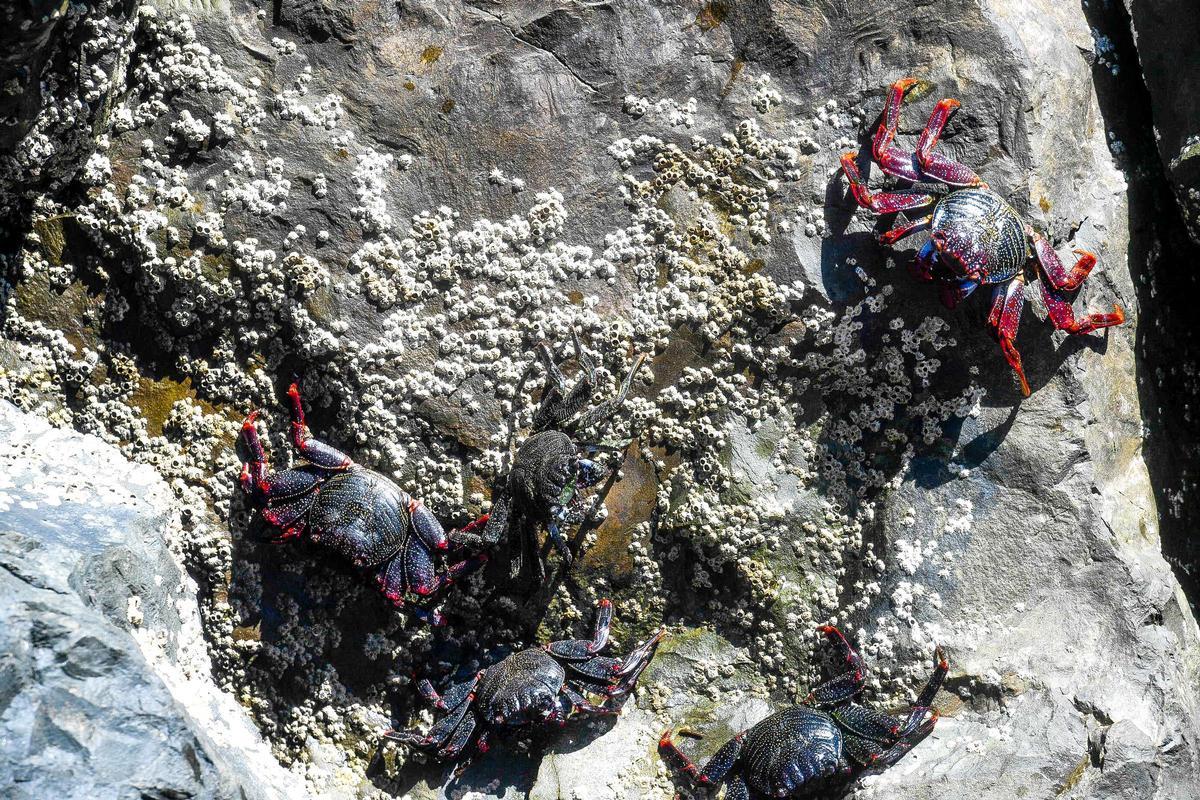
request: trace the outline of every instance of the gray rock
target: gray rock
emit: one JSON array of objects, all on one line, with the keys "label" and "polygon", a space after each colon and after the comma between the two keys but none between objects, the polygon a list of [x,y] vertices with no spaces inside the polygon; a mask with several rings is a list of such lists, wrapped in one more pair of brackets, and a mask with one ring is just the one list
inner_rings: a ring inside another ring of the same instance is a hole
[{"label": "gray rock", "polygon": [[0,219],[13,219],[41,192],[57,190],[69,183],[94,145],[95,136],[101,131],[111,92],[122,80],[132,29],[129,24],[135,0],[110,0],[82,5],[37,0],[0,8]]},{"label": "gray rock", "polygon": [[128,463],[114,449],[91,437],[51,428],[44,422],[0,401],[0,639],[0,793],[13,798],[279,797],[270,774],[252,775],[241,766],[243,754],[212,743],[220,729],[199,730],[139,647],[134,631],[161,641],[165,659],[176,657],[181,625],[176,603],[195,605],[162,538],[175,513],[168,488],[151,468]]},{"label": "gray rock", "polygon": [[[1148,0],[1124,0],[1138,44],[1137,54],[1142,74],[1151,97],[1154,129],[1161,159],[1174,188],[1191,236],[1200,244],[1200,50],[1195,46],[1200,33],[1200,10],[1191,2],[1152,2]],[[1113,63],[1112,68],[1132,67]]]}]

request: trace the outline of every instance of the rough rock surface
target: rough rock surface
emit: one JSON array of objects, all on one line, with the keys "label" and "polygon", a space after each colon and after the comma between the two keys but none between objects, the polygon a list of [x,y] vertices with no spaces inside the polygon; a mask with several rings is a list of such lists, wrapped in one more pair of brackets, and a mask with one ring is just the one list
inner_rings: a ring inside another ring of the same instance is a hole
[{"label": "rough rock surface", "polygon": [[[1200,794],[1200,640],[1193,611],[1162,554],[1157,503],[1146,469],[1137,341],[1144,310],[1121,147],[1110,138],[1093,83],[1105,40],[1080,7],[1044,0],[695,3],[337,3],[330,1],[142,6],[106,43],[123,66],[101,93],[107,132],[79,162],[68,190],[22,195],[7,299],[0,394],[59,423],[95,433],[163,473],[175,493],[216,680],[248,710],[279,758],[326,796],[668,798],[677,790],[653,748],[661,728],[685,723],[707,736],[690,747],[700,757],[820,679],[816,624],[834,622],[853,634],[874,670],[868,700],[899,708],[925,679],[934,642],[947,646],[952,664],[937,731],[893,769],[862,781],[853,796],[1182,800]],[[621,415],[595,437],[632,441],[597,522],[575,539],[580,564],[532,600],[505,586],[496,570],[472,579],[447,600],[448,628],[434,632],[391,613],[360,577],[315,549],[269,547],[235,488],[237,421],[262,406],[273,463],[288,463],[279,389],[300,374],[314,431],[410,488],[450,524],[478,513],[530,420],[540,381],[532,347],[544,339],[563,353],[573,328],[600,363],[601,392],[609,392],[641,351],[653,357]],[[913,247],[887,251],[870,235],[881,223],[854,208],[836,168],[842,151],[867,148],[888,83],[910,73],[926,82],[906,106],[902,134],[911,141],[939,95],[963,101],[938,147],[974,168],[1062,252],[1086,247],[1101,259],[1075,307],[1127,309],[1127,325],[1080,339],[1052,332],[1039,301],[1030,300],[1019,341],[1035,394],[1024,401],[983,325],[984,297],[947,312],[904,269]],[[672,629],[625,716],[494,748],[458,777],[377,736],[385,724],[429,725],[416,703],[412,674],[440,680],[494,646],[580,633],[599,595],[615,598],[618,646],[664,623]],[[39,152],[27,135],[17,147],[23,165]]]},{"label": "rough rock surface", "polygon": [[1151,98],[1154,128],[1161,159],[1173,184],[1191,235],[1200,244],[1200,48],[1195,47],[1200,33],[1200,9],[1190,2],[1145,2],[1138,0],[1124,0],[1139,46],[1137,51],[1142,73]]},{"label": "rough rock surface", "polygon": [[157,661],[177,663],[183,623],[177,607],[194,608],[195,597],[184,590],[180,572],[162,537],[175,516],[170,492],[152,468],[131,464],[100,440],[55,428],[0,401],[0,721],[0,791],[8,798],[77,797],[128,797],[263,798],[283,796],[277,774],[288,776],[269,760],[257,762],[262,772],[247,770],[264,752],[251,735],[236,744],[213,742],[238,726],[196,722],[173,694],[134,638],[139,636]]}]

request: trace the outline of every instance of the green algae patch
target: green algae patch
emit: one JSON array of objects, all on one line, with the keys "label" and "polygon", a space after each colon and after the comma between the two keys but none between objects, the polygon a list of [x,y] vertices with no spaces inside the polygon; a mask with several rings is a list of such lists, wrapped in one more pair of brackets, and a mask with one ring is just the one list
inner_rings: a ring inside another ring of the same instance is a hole
[{"label": "green algae patch", "polygon": [[33,224],[34,231],[38,234],[43,252],[49,262],[55,265],[63,264],[62,258],[66,243],[62,215],[40,219]]},{"label": "green algae patch", "polygon": [[136,406],[147,423],[147,430],[152,435],[158,436],[163,434],[163,427],[175,404],[184,399],[191,399],[208,415],[216,414],[233,418],[232,412],[217,407],[198,398],[190,377],[185,377],[182,382],[168,378],[154,379],[142,376],[139,380],[137,388],[130,394],[128,402],[132,406]]},{"label": "green algae patch", "polygon": [[19,282],[14,289],[14,298],[18,312],[25,318],[38,321],[60,331],[80,356],[86,347],[95,348],[97,337],[95,331],[86,324],[92,311],[103,303],[103,298],[91,295],[80,281],[74,281],[61,291],[51,287],[49,276],[39,272]]},{"label": "green algae patch", "polygon": [[652,466],[638,455],[635,447],[631,446],[622,467],[625,477],[614,484],[605,499],[608,516],[598,528],[596,542],[587,552],[580,566],[586,571],[603,573],[612,583],[623,584],[630,582],[634,575],[634,565],[630,549],[636,527],[650,518],[656,504],[657,480]]}]

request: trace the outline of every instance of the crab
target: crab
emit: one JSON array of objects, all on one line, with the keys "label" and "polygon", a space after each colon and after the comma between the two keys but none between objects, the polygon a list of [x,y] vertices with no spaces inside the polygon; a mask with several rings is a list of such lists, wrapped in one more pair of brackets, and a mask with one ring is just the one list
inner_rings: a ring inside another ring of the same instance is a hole
[{"label": "crab", "polygon": [[480,548],[494,547],[512,530],[519,541],[512,571],[520,573],[522,562],[529,560],[533,573],[532,583],[539,585],[545,580],[545,566],[539,553],[537,529],[543,526],[565,565],[570,566],[574,557],[562,530],[564,526],[582,523],[586,518],[590,506],[580,490],[597,484],[608,472],[589,457],[599,451],[617,449],[603,444],[576,445],[572,432],[585,429],[608,417],[620,406],[646,357],[640,355],[614,397],[585,410],[595,391],[596,378],[594,362],[585,354],[576,334],[572,333],[575,356],[583,374],[571,389],[548,347],[543,342],[537,350],[547,372],[547,383],[532,423],[532,432],[518,448],[511,468],[493,493],[493,503],[488,520],[481,534],[458,535],[459,540]]},{"label": "crab", "polygon": [[1025,223],[1015,210],[970,169],[933,151],[949,118],[961,104],[949,98],[938,101],[912,153],[894,145],[905,93],[920,81],[906,77],[891,85],[882,120],[873,139],[872,158],[885,174],[913,183],[909,188],[872,192],[857,169],[857,152],[844,153],[840,161],[856,203],[880,215],[932,208],[931,213],[885,232],[879,240],[888,246],[915,232],[928,229],[931,236],[909,267],[918,280],[938,283],[943,304],[952,309],[982,285],[992,286],[991,307],[987,323],[1020,384],[1022,393],[1028,397],[1030,389],[1015,342],[1024,299],[1027,267],[1040,278],[1039,285],[1053,326],[1078,336],[1123,323],[1126,315],[1118,304],[1111,313],[1076,317],[1070,300],[1096,264],[1095,255],[1082,249],[1074,251],[1078,258],[1073,267],[1067,269],[1049,242]]},{"label": "crab", "polygon": [[702,770],[674,744],[670,728],[663,734],[659,744],[663,759],[702,787],[713,788],[726,784],[726,800],[750,800],[754,798],[797,798],[848,780],[856,773],[882,769],[894,764],[933,730],[938,714],[931,704],[949,668],[943,649],[936,648],[934,671],[906,718],[898,718],[853,702],[864,686],[865,668],[861,658],[838,628],[823,625],[819,630],[838,647],[847,664],[848,671],[814,688],[802,703],[772,715],[739,734],[720,748]]},{"label": "crab", "polygon": [[[360,569],[371,571],[382,593],[397,607],[434,626],[445,623],[439,611],[422,607],[457,579],[484,564],[487,554],[479,554],[445,565],[452,538],[429,509],[384,475],[357,464],[345,453],[310,436],[298,387],[294,382],[288,390],[292,415],[292,441],[307,464],[282,471],[271,471],[255,423],[259,410],[250,413],[242,424],[240,438],[251,459],[243,463],[239,481],[244,492],[260,507],[263,519],[280,530],[274,542],[305,538],[340,553]],[[486,514],[463,528],[466,533],[487,523]],[[405,598],[415,594],[421,601],[413,604]]]},{"label": "crab", "polygon": [[[386,730],[384,737],[433,752],[441,760],[454,760],[474,739],[476,752],[488,751],[493,733],[510,731],[535,724],[564,724],[572,714],[599,715],[617,714],[666,632],[662,629],[621,659],[600,655],[607,645],[614,605],[607,599],[599,600],[594,630],[591,640],[563,640],[518,651],[476,673],[473,677],[439,694],[427,679],[417,685],[421,694],[446,714],[427,732]],[[587,695],[603,696],[601,703],[593,703]]]}]

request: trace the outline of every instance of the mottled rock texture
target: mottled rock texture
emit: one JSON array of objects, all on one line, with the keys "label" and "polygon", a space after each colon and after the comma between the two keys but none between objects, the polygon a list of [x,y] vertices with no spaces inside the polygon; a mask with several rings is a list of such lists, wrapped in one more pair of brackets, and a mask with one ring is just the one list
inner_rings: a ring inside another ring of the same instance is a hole
[{"label": "mottled rock texture", "polygon": [[1200,244],[1200,49],[1196,45],[1200,32],[1200,9],[1188,2],[1142,2],[1138,0],[1125,0],[1124,4],[1132,20],[1132,27],[1138,43],[1137,53],[1143,77],[1151,98],[1154,128],[1161,158],[1175,189],[1192,237]]},{"label": "mottled rock texture", "polygon": [[227,741],[236,724],[197,724],[158,673],[163,664],[150,664],[134,632],[168,665],[178,661],[182,624],[178,608],[195,604],[163,539],[175,516],[169,490],[152,469],[126,461],[114,449],[96,439],[53,427],[0,401],[0,730],[0,792],[10,798],[271,797],[282,786],[270,770],[256,773],[246,767],[255,760],[252,750]]},{"label": "mottled rock texture", "polygon": [[[167,477],[181,511],[181,554],[194,579],[214,676],[315,796],[669,798],[679,789],[654,752],[662,728],[684,724],[706,734],[686,747],[702,758],[821,679],[817,624],[835,622],[857,639],[874,674],[866,699],[900,709],[926,677],[935,641],[952,662],[936,732],[894,768],[853,788],[853,797],[1179,800],[1200,795],[1200,637],[1188,599],[1163,555],[1161,493],[1147,470],[1145,318],[1160,322],[1137,191],[1143,176],[1112,132],[1134,124],[1114,110],[1107,12],[1048,0],[643,3],[235,3],[143,6],[104,40],[122,66],[79,119],[103,118],[106,134],[47,190],[9,189],[13,237],[0,393],[29,410],[102,436]],[[600,393],[610,393],[640,352],[652,357],[621,414],[586,437],[631,442],[597,520],[574,539],[577,563],[532,599],[506,584],[503,560],[450,595],[447,629],[432,631],[395,615],[361,577],[316,548],[270,546],[236,489],[236,426],[250,408],[261,407],[274,464],[289,459],[280,390],[300,375],[315,432],[411,489],[450,525],[479,513],[530,421],[542,378],[532,348],[543,340],[565,355],[571,329],[600,363]],[[842,151],[868,148],[888,84],[909,74],[924,81],[905,106],[901,138],[912,143],[938,96],[963,101],[938,147],[973,167],[1060,251],[1094,250],[1100,262],[1075,303],[1079,311],[1125,307],[1126,325],[1077,339],[1053,331],[1037,298],[1026,307],[1019,340],[1034,393],[1024,400],[985,327],[986,297],[948,311],[904,269],[921,239],[893,251],[872,236],[892,223],[857,211],[836,168]],[[424,726],[412,676],[442,681],[496,647],[582,634],[597,596],[615,598],[618,647],[665,623],[672,631],[621,719],[545,731],[477,757],[459,777],[377,737],[386,724]],[[14,164],[36,162],[38,142],[22,136]]]}]

